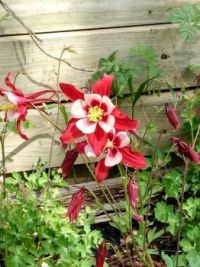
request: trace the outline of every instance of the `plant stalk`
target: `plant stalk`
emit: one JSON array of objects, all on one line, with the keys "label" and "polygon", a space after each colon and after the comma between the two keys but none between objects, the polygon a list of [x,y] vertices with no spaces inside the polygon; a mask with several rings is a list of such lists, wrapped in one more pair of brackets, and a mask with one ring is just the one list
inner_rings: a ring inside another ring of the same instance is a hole
[{"label": "plant stalk", "polygon": [[177,240],[176,258],[176,265],[174,266],[178,267],[179,259],[180,240],[181,236],[181,232],[183,221],[183,207],[184,195],[186,183],[186,179],[188,171],[189,161],[187,158],[185,161],[185,165],[183,179],[182,183],[181,196],[180,209],[179,222],[179,226]]}]

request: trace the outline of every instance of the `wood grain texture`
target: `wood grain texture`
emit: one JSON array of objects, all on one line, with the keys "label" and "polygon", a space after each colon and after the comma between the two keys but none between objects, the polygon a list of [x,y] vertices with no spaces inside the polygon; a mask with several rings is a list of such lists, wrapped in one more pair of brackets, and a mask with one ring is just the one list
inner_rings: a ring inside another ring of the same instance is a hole
[{"label": "wood grain texture", "polygon": [[[27,141],[22,140],[18,135],[12,134],[8,135],[6,139],[6,160],[7,158],[6,166],[7,172],[28,170],[32,169],[33,165],[39,158],[48,163],[51,142],[51,138],[53,131],[53,129],[51,125],[39,115],[37,111],[31,111],[29,117],[32,127],[29,129],[24,131],[30,139]],[[163,136],[161,140],[161,148],[167,147],[165,146],[169,144],[169,136],[176,134],[167,121],[164,114],[164,110],[157,115],[156,106],[159,108],[163,106],[165,102],[172,103],[173,99],[170,93],[162,93],[161,98],[155,95],[143,96],[138,102],[135,109],[135,118],[141,120],[141,135],[149,121],[153,118],[155,122],[155,128],[150,135],[148,133],[148,140],[153,144],[155,143],[160,130],[168,130]],[[64,150],[59,141],[59,132],[57,132],[53,148],[53,154],[51,166],[55,167],[60,165],[64,157]],[[121,109],[130,114],[131,112],[131,103],[124,100]],[[61,117],[58,124],[60,128],[64,129],[65,125]],[[53,110],[50,118],[55,121],[56,115],[56,110]],[[81,157],[80,159],[79,157],[76,163],[82,163]],[[70,110],[70,104],[67,104],[67,109]]]},{"label": "wood grain texture", "polygon": [[[115,0],[114,2],[110,0],[61,0],[37,0],[33,1],[21,0],[5,0],[6,4],[10,6],[17,15],[35,32],[44,32],[61,31],[83,29],[103,28],[125,26],[142,25],[164,23],[168,21],[168,18],[171,8],[178,7],[188,3],[198,3],[200,0],[150,0]],[[19,34],[27,33],[26,32],[23,27],[11,17],[6,20],[1,22],[0,27],[0,35]],[[0,10],[0,16],[5,13],[2,7]]]},{"label": "wood grain texture", "polygon": [[[196,38],[193,42],[184,43],[181,39],[174,25],[156,25],[158,26],[135,27],[131,27],[116,29],[110,29],[86,31],[67,32],[50,34],[41,34],[40,37],[44,40],[41,44],[42,48],[53,55],[59,57],[63,48],[69,46],[73,46],[76,50],[78,54],[70,53],[66,53],[63,57],[75,66],[82,68],[96,70],[98,62],[101,57],[106,57],[116,50],[119,50],[119,58],[126,59],[130,48],[142,43],[154,47],[158,57],[158,62],[163,70],[165,79],[161,82],[154,84],[152,88],[167,88],[166,81],[174,87],[190,86],[194,84],[194,77],[189,74],[186,69],[189,64],[200,64],[200,58],[199,54],[200,46],[200,38]],[[25,72],[28,76],[20,75],[18,76],[16,84],[26,92],[35,91],[41,88],[49,86],[55,88],[58,66],[58,62],[44,55],[32,42],[28,36],[12,36],[0,38],[0,55],[1,59],[0,68],[0,85],[3,85],[3,79],[9,70],[15,73]],[[80,87],[85,85],[86,81],[91,77],[91,73],[77,71],[70,68],[62,63],[60,80],[64,82],[72,83],[76,86]],[[168,54],[167,59],[161,59],[162,54]],[[135,81],[137,86],[145,77],[141,77],[139,81]]]}]

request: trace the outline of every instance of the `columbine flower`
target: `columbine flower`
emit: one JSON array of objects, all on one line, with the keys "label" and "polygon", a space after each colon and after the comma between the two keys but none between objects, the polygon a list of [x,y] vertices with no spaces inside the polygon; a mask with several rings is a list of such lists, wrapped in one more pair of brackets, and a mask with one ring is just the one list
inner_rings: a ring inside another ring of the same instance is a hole
[{"label": "columbine flower", "polygon": [[[30,109],[34,109],[33,105],[40,104],[46,102],[54,101],[50,98],[55,94],[55,91],[53,90],[48,89],[44,90],[34,93],[25,95],[20,89],[16,88],[14,84],[10,81],[10,77],[14,76],[13,75],[12,73],[8,73],[7,77],[5,79],[5,83],[7,87],[11,89],[10,91],[3,88],[0,88],[0,95],[2,96],[6,96],[8,101],[8,103],[6,103],[0,106],[0,110],[4,111],[5,113],[5,120],[8,121],[15,119],[17,119],[17,128],[18,132],[23,139],[28,139],[26,135],[22,133],[21,128],[21,122],[26,120],[27,111]],[[41,98],[42,94],[43,95],[48,93],[52,93],[51,97],[47,98]]]},{"label": "columbine flower", "polygon": [[77,219],[78,216],[82,206],[86,198],[86,189],[83,187],[82,187],[72,195],[72,197],[68,210],[66,214],[66,216],[68,216],[71,222]]},{"label": "columbine flower", "polygon": [[61,165],[62,173],[63,177],[67,177],[76,160],[78,156],[78,153],[76,149],[72,149],[74,150],[69,151],[71,150],[67,151],[67,152],[63,161]]},{"label": "columbine flower", "polygon": [[70,143],[74,141],[74,139],[78,138],[86,134],[89,143],[92,147],[96,155],[100,155],[102,149],[105,144],[107,138],[107,134],[111,129],[115,128],[119,130],[133,130],[139,127],[139,121],[133,120],[114,106],[109,97],[113,77],[108,75],[104,75],[102,79],[98,81],[93,85],[91,94],[84,94],[73,86],[69,84],[60,83],[60,87],[62,91],[73,103],[71,108],[71,112],[72,118],[69,122],[67,128],[61,136],[61,141],[65,144]]},{"label": "columbine flower", "polygon": [[179,138],[175,137],[172,137],[171,139],[173,144],[177,146],[177,149],[180,154],[184,154],[187,157],[192,161],[196,163],[200,164],[200,154],[193,149],[190,145]]},{"label": "columbine flower", "polygon": [[165,106],[166,115],[169,121],[173,127],[177,130],[179,130],[181,125],[180,126],[180,121],[175,108],[172,108],[171,105],[170,107],[168,103],[166,103]]},{"label": "columbine flower", "polygon": [[[130,147],[130,140],[126,132],[122,131],[117,132],[113,128],[107,135],[107,140],[103,149],[103,153],[105,156],[105,158],[101,159],[97,164],[95,171],[96,178],[98,182],[102,182],[108,175],[109,171],[111,167],[120,163],[122,163],[127,166],[136,169],[141,169],[146,167],[146,161],[143,155],[137,152],[132,151]],[[84,153],[89,157],[96,157],[95,152],[90,144],[86,144],[84,148]],[[83,146],[82,144],[81,147]]]},{"label": "columbine flower", "polygon": [[137,205],[138,191],[138,187],[134,181],[133,180],[129,180],[127,188],[129,199],[131,205],[133,209],[136,209]]},{"label": "columbine flower", "polygon": [[105,259],[107,255],[107,253],[106,244],[102,243],[98,248],[96,252],[96,267],[103,267]]}]

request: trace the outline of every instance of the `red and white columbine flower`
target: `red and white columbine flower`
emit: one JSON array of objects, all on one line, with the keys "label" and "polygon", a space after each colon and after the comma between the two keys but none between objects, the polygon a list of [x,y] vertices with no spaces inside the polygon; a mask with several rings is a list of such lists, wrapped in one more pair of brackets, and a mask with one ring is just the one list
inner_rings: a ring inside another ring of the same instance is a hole
[{"label": "red and white columbine flower", "polygon": [[[117,132],[113,128],[107,135],[107,140],[104,147],[102,153],[106,156],[98,162],[95,171],[96,178],[98,182],[102,182],[108,175],[109,171],[111,167],[120,163],[132,168],[137,169],[142,169],[146,167],[146,161],[143,155],[137,152],[132,151],[130,147],[130,140],[126,132],[122,131]],[[79,153],[83,152],[89,157],[95,157],[96,155],[91,145],[85,142],[85,147],[83,141],[76,147]]]},{"label": "red and white columbine flower", "polygon": [[133,120],[124,113],[114,106],[109,97],[111,92],[110,90],[113,78],[113,77],[108,75],[104,75],[102,79],[98,81],[93,85],[91,94],[85,94],[78,90],[73,86],[69,84],[60,83],[60,87],[63,93],[73,102],[71,110],[72,119],[70,120],[66,129],[61,136],[61,141],[65,144],[71,143],[77,138],[87,135],[88,142],[92,147],[96,155],[99,156],[102,150],[105,145],[107,138],[107,134],[114,128],[121,130],[128,130],[133,131],[139,127],[139,121]]},{"label": "red and white columbine flower", "polygon": [[[18,132],[23,139],[29,139],[26,135],[22,133],[21,128],[21,122],[26,120],[27,111],[30,109],[34,109],[33,105],[40,104],[53,101],[51,98],[55,93],[55,91],[50,89],[46,89],[35,93],[27,94],[25,95],[20,89],[16,88],[14,84],[10,81],[10,77],[14,76],[13,75],[12,73],[8,73],[8,74],[4,81],[5,81],[6,86],[12,90],[7,90],[3,88],[0,88],[0,96],[6,96],[8,102],[5,103],[0,106],[0,110],[4,111],[5,113],[5,121],[9,121],[15,119],[17,119],[17,128]],[[45,94],[48,94],[51,93],[51,97],[45,98],[39,96],[41,96]]]}]

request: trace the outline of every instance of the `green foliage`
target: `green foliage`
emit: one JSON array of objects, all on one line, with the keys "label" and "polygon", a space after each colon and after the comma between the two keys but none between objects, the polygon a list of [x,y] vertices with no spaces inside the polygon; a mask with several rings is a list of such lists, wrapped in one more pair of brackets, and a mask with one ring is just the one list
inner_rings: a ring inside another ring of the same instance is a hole
[{"label": "green foliage", "polygon": [[169,172],[166,173],[163,178],[163,183],[166,195],[166,198],[170,197],[178,200],[179,198],[181,189],[182,175],[181,173],[174,169]]},{"label": "green foliage", "polygon": [[163,223],[167,223],[168,225],[165,230],[173,235],[175,235],[177,232],[178,228],[179,218],[177,210],[176,211],[173,205],[168,205],[164,202],[158,202],[156,205],[155,210],[154,208],[155,214],[155,218],[161,222]]},{"label": "green foliage", "polygon": [[[82,266],[89,267],[93,266],[94,262],[94,255],[93,251],[101,240],[101,234],[96,230],[91,230],[90,226],[94,221],[94,213],[87,207],[85,213],[81,213],[76,223],[70,223],[68,218],[65,217],[66,210],[59,199],[59,191],[57,186],[63,186],[64,183],[57,173],[54,173],[54,179],[49,183],[48,177],[43,169],[38,169],[30,174],[24,174],[24,179],[18,172],[6,178],[6,183],[7,199],[2,199],[0,209],[0,252],[4,257],[5,267],[15,267],[42,266],[42,263],[46,263],[50,267],[62,267],[69,266],[78,267]],[[65,187],[68,185],[65,182]]]},{"label": "green foliage", "polygon": [[[139,99],[140,95],[146,91],[154,80],[160,76],[162,72],[158,66],[157,58],[156,54],[154,50],[151,46],[138,45],[137,47],[131,49],[127,61],[121,60],[117,57],[117,51],[113,52],[108,58],[101,58],[99,62],[99,67],[96,73],[93,73],[92,80],[95,81],[101,78],[105,73],[113,75],[115,79],[112,86],[112,92],[115,97],[123,97],[125,89],[129,90],[129,92],[132,98],[132,105],[134,106],[137,100]],[[139,78],[142,74],[146,74],[145,80],[135,89],[135,80]]]},{"label": "green foliage", "polygon": [[157,56],[153,47],[142,44],[130,49],[130,55],[139,59],[141,61],[137,68],[138,73],[142,73],[145,72],[148,74],[148,78],[156,78],[160,76],[161,76],[162,72],[158,65]]},{"label": "green foliage", "polygon": [[107,58],[101,58],[99,61],[99,67],[97,71],[97,72],[92,75],[92,80],[95,81],[100,79],[105,73],[113,75],[115,79],[112,86],[112,90],[113,94],[117,97],[122,97],[123,93],[126,88],[130,88],[128,84],[129,80],[133,81],[132,80],[132,78],[134,78],[136,74],[135,72],[136,72],[135,68],[133,64],[126,61],[122,61],[117,58],[117,51],[115,51]]},{"label": "green foliage", "polygon": [[183,6],[184,7],[174,9],[170,18],[170,21],[179,25],[179,30],[182,37],[186,40],[191,40],[200,29],[200,4],[190,4]]},{"label": "green foliage", "polygon": [[156,227],[153,227],[155,228],[149,230],[147,236],[148,243],[150,244],[154,241],[160,237],[164,234],[164,229],[162,229],[159,231],[156,230]]}]

